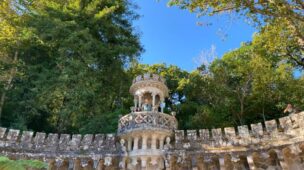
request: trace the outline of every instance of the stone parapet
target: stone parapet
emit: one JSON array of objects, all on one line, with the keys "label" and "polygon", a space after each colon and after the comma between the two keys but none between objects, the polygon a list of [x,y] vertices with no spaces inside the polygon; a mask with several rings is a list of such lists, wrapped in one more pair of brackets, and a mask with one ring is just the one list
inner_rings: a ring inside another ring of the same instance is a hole
[{"label": "stone parapet", "polygon": [[207,148],[211,148],[214,150],[211,152],[217,152],[217,150],[222,149],[229,151],[233,151],[239,148],[245,148],[245,150],[249,150],[256,149],[258,145],[260,149],[267,148],[278,146],[282,146],[297,142],[304,141],[304,132],[303,128],[304,122],[304,112],[294,115],[281,118],[277,120],[269,120],[262,123],[253,124],[249,125],[244,125],[236,127],[231,127],[212,129],[188,130],[185,132],[182,130],[175,130],[175,149],[185,149],[185,145],[189,149],[197,149],[197,145],[201,145],[201,149],[208,150]]},{"label": "stone parapet", "polygon": [[124,116],[120,118],[118,128],[118,134],[122,134],[132,132],[144,130],[152,130],[169,131],[176,130],[178,124],[176,118],[173,116],[166,114],[163,113],[150,111],[151,112],[135,112]]},{"label": "stone parapet", "polygon": [[165,84],[166,82],[164,78],[156,74],[153,74],[147,73],[143,75],[139,75],[134,79],[133,80],[133,84],[137,83],[138,82],[150,80],[157,81],[161,82]]},{"label": "stone parapet", "polygon": [[[160,149],[156,152],[163,152],[164,156],[163,160],[157,160],[166,162],[172,166],[178,166],[183,167],[192,166],[184,169],[189,169],[206,165],[207,167],[232,165],[236,166],[243,165],[242,161],[246,160],[246,166],[255,167],[259,167],[259,161],[269,166],[273,163],[266,161],[276,154],[277,161],[281,163],[279,167],[295,166],[289,162],[288,157],[299,157],[302,159],[304,155],[304,111],[298,114],[281,118],[277,120],[271,120],[255,124],[232,127],[212,129],[188,130],[175,130],[171,143],[172,147],[163,147],[165,140],[156,141],[156,147]],[[60,166],[66,158],[73,166],[75,162],[79,157],[84,167],[86,162],[92,159],[96,168],[102,160],[102,166],[112,167],[110,166],[118,167],[120,161],[128,161],[121,158],[127,154],[121,151],[119,141],[120,137],[115,134],[88,134],[84,135],[76,134],[48,134],[40,132],[22,131],[14,129],[0,128],[0,154],[15,158],[25,158],[40,159],[44,161],[55,160],[56,166]],[[146,154],[141,152],[151,151],[152,154],[156,151],[147,144],[147,150],[131,151],[129,156],[137,159],[138,156]],[[138,138],[139,147],[143,148],[142,138]],[[296,166],[302,166],[299,162]]]}]

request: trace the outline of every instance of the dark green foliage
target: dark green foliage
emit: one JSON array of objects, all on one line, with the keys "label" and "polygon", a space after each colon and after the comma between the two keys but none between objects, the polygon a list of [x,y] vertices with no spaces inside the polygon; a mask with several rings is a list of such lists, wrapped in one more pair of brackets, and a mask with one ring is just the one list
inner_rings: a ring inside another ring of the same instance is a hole
[{"label": "dark green foliage", "polygon": [[37,160],[11,160],[6,157],[1,156],[0,159],[0,169],[3,170],[25,170],[29,168],[41,169],[45,169],[47,168],[47,164]]},{"label": "dark green foliage", "polygon": [[[2,119],[4,125],[22,129],[27,128],[35,130],[54,131],[62,133],[78,132],[87,130],[85,125],[92,119],[103,119],[108,116],[109,120],[116,123],[118,118],[116,110],[123,106],[128,88],[124,85],[130,85],[130,79],[125,78],[124,66],[131,61],[136,60],[142,49],[139,43],[137,34],[134,32],[131,22],[138,17],[130,10],[131,4],[125,0],[113,1],[87,0],[61,1],[51,0],[53,1],[39,0],[31,3],[22,4],[21,12],[15,11],[15,15],[18,21],[14,25],[7,21],[7,25],[18,32],[26,33],[26,37],[18,41],[18,48],[13,44],[5,44],[9,50],[5,54],[12,57],[13,51],[18,50],[18,74],[14,75],[14,81],[8,92],[5,102]],[[96,132],[114,128],[115,123],[103,124],[104,129],[89,129]],[[13,12],[14,6],[8,4],[5,9]],[[7,12],[1,19],[5,19],[6,15],[13,15]]]},{"label": "dark green foliage", "polygon": [[[138,36],[132,26],[132,21],[138,17],[133,11],[134,6],[127,1],[121,0],[114,1],[110,0],[43,0],[27,1],[8,0],[0,2],[0,110],[1,126],[39,131],[63,133],[112,133],[116,131],[119,116],[129,113],[129,109],[134,103],[129,91],[132,80],[136,75],[147,73],[157,73],[166,79],[169,90],[169,96],[166,100],[165,113],[176,111],[180,129],[201,128],[211,128],[253,123],[267,119],[283,116],[282,110],[289,103],[304,109],[304,80],[303,75],[298,78],[294,77],[295,68],[301,68],[299,61],[302,55],[302,47],[299,41],[299,36],[292,27],[288,27],[290,20],[282,18],[277,20],[268,18],[267,23],[250,43],[242,44],[240,48],[226,53],[221,59],[214,60],[209,66],[202,65],[196,70],[189,72],[183,70],[176,66],[163,64],[147,65],[138,63],[138,57],[142,51]],[[200,6],[202,10],[209,9],[222,9],[228,4]],[[189,3],[179,5],[190,8],[200,5],[189,1]],[[245,4],[238,4],[237,9]]]}]

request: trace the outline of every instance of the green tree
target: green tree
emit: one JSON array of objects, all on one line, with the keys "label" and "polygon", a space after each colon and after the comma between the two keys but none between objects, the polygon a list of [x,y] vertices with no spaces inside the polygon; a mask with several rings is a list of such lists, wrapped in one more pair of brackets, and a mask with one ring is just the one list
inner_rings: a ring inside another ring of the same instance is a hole
[{"label": "green tree", "polygon": [[[270,46],[272,46],[271,50],[275,49],[275,51],[269,51],[271,52],[283,54],[290,60],[299,66],[304,67],[303,55],[304,45],[304,17],[303,13],[304,9],[304,3],[300,0],[295,0],[291,1],[287,0],[261,0],[257,1],[253,0],[214,0],[210,1],[202,0],[170,0],[169,4],[178,6],[184,9],[189,9],[190,11],[199,13],[199,15],[207,15],[211,16],[224,13],[236,13],[250,19],[260,27],[262,36],[261,40]],[[268,48],[264,47],[266,51]],[[284,44],[284,46],[280,45]]]},{"label": "green tree", "polygon": [[[117,119],[110,119],[116,122],[118,118],[116,108],[121,108],[125,95],[125,85],[130,83],[129,79],[123,79],[125,72],[125,65],[131,61],[137,59],[142,49],[139,43],[139,38],[132,26],[132,21],[139,17],[131,11],[132,4],[124,0],[114,1],[85,0],[61,1],[53,0],[49,1],[43,0],[30,2],[26,1],[17,1],[22,8],[12,8],[17,14],[17,19],[22,17],[22,21],[11,27],[27,31],[27,38],[18,42],[19,60],[21,64],[18,68],[22,74],[14,79],[12,88],[9,93],[10,95],[5,105],[5,115],[2,121],[8,126],[26,127],[36,130],[63,132],[79,132],[81,126],[84,132],[89,131],[87,124],[91,121],[103,121],[109,114],[116,115]],[[105,132],[104,130],[114,128],[109,127],[98,129],[90,129],[95,132]],[[4,17],[11,15],[5,11],[1,20],[6,20],[9,25],[9,19]],[[116,126],[110,123],[103,126]]]}]

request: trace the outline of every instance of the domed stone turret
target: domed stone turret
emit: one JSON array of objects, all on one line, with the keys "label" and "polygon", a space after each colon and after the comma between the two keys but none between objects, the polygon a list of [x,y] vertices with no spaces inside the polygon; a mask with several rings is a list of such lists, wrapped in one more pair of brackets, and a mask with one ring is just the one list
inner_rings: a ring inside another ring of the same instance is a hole
[{"label": "domed stone turret", "polygon": [[164,169],[164,152],[170,148],[170,138],[175,130],[177,129],[177,122],[176,117],[163,113],[164,104],[163,104],[165,97],[168,97],[168,89],[163,78],[154,74],[147,74],[138,76],[133,80],[133,84],[130,88],[130,92],[134,97],[134,105],[131,109],[131,113],[121,117],[119,121],[118,134],[123,141],[127,141],[126,153],[123,160],[131,160],[131,162],[127,163],[127,169],[136,169],[140,166],[140,169]]},{"label": "domed stone turret", "polygon": [[[159,75],[153,74],[152,75],[148,73],[149,74],[140,75],[136,77],[133,81],[133,83],[130,89],[130,93],[134,96],[134,106],[132,111],[154,111],[159,110],[157,109],[161,107],[163,109],[164,105],[163,103],[166,96],[167,98],[168,96],[168,89],[166,85],[165,84],[165,80],[161,77]],[[164,111],[163,110],[161,110],[162,113]]]}]

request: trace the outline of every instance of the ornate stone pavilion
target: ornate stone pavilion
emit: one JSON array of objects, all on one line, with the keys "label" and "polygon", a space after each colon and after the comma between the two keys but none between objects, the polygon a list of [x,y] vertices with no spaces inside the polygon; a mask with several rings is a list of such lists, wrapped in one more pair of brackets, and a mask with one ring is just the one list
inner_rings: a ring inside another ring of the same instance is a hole
[{"label": "ornate stone pavilion", "polygon": [[84,135],[76,134],[50,134],[12,129],[0,128],[0,154],[19,159],[37,159],[48,162],[50,170],[66,170],[70,169],[79,170],[85,169],[90,170],[94,169],[101,170],[117,169],[134,170],[234,170],[250,169],[255,170],[279,170],[283,169],[290,170],[304,170],[304,112],[297,113],[277,120],[270,120],[255,124],[213,129],[185,130],[178,130],[174,111],[171,115],[163,113],[165,99],[168,95],[168,89],[163,78],[153,74],[146,74],[135,77],[129,92],[134,96],[134,105],[131,109],[131,113],[119,118],[117,134],[88,134]]}]

